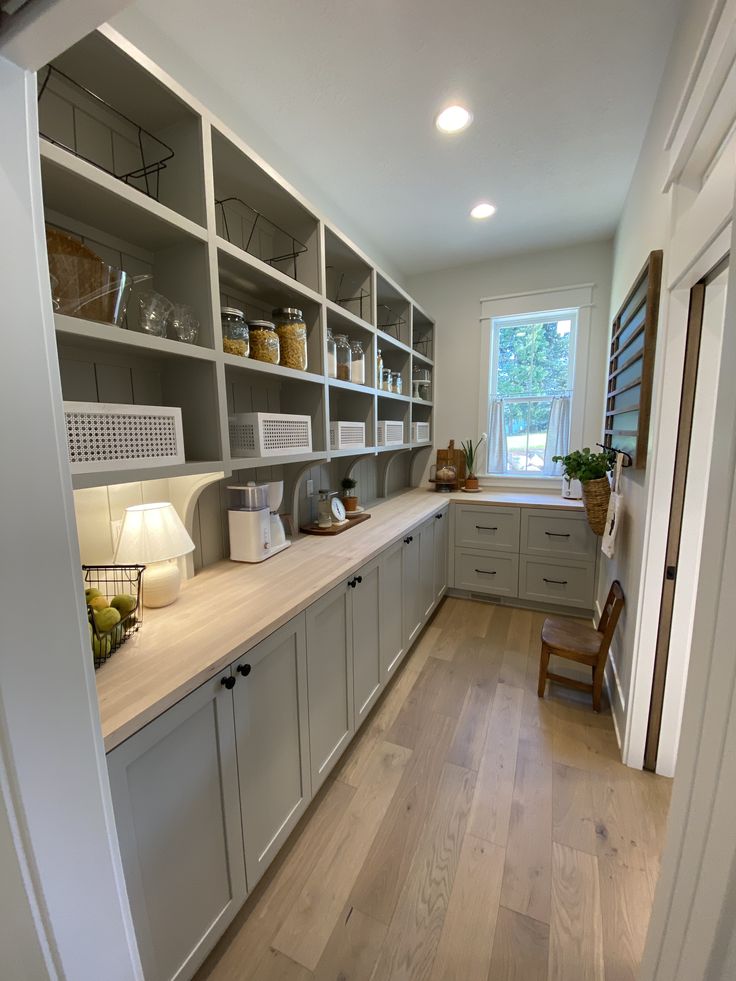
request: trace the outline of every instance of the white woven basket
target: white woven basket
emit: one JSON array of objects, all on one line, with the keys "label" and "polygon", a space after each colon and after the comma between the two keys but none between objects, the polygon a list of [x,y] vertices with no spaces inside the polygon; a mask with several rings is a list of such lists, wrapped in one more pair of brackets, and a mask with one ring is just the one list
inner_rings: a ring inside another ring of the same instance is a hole
[{"label": "white woven basket", "polygon": [[334,450],[349,449],[353,448],[358,449],[365,447],[365,423],[349,421],[335,421],[330,423],[330,448]]},{"label": "white woven basket", "polygon": [[382,446],[399,445],[404,443],[404,422],[397,420],[378,420],[377,425],[377,445]]},{"label": "white woven basket", "polygon": [[413,422],[411,425],[411,436],[412,442],[417,443],[430,442],[430,424],[427,422]]},{"label": "white woven basket", "polygon": [[229,417],[229,434],[232,457],[270,457],[310,453],[312,448],[311,417],[304,415],[254,412],[252,413],[237,413]]}]

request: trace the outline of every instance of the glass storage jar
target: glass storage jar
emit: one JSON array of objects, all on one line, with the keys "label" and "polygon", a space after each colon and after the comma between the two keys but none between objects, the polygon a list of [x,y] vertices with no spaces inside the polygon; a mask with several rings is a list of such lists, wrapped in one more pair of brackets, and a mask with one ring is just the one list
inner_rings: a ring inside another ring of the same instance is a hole
[{"label": "glass storage jar", "polygon": [[280,343],[280,364],[293,369],[307,371],[307,330],[302,311],[296,308],[279,308],[272,311],[275,327]]},{"label": "glass storage jar", "polygon": [[400,372],[392,372],[391,379],[391,391],[396,394],[402,394],[403,390],[403,380]]},{"label": "glass storage jar", "polygon": [[223,350],[228,353],[244,357],[249,357],[249,329],[244,317],[244,312],[236,308],[224,307],[221,310],[221,321],[223,340]]},{"label": "glass storage jar", "polygon": [[327,374],[329,378],[337,378],[336,355],[336,346],[335,339],[332,332],[332,328],[327,327]]},{"label": "glass storage jar", "polygon": [[280,363],[280,342],[273,323],[260,320],[255,320],[248,323],[250,338],[250,356],[254,359],[276,365]]},{"label": "glass storage jar", "polygon": [[331,501],[332,492],[328,489],[319,489],[318,512],[318,518],[317,523],[320,528],[330,528],[333,522],[332,516]]},{"label": "glass storage jar", "polygon": [[381,385],[381,389],[385,391],[391,391],[391,377],[392,373],[391,370],[387,368],[382,369]]},{"label": "glass storage jar", "polygon": [[351,382],[362,385],[365,384],[365,352],[363,348],[363,342],[359,340],[354,340],[351,346]]},{"label": "glass storage jar", "polygon": [[381,349],[377,349],[376,366],[376,386],[379,390],[382,386],[383,361]]},{"label": "glass storage jar", "polygon": [[337,372],[336,376],[339,380],[350,381],[351,375],[351,363],[352,355],[350,343],[346,335],[335,335],[336,353],[336,362]]}]

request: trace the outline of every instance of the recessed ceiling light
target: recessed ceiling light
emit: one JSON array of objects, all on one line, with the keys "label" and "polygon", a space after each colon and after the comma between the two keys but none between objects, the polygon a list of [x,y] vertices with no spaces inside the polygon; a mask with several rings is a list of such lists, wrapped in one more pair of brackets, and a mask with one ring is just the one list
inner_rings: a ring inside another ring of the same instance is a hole
[{"label": "recessed ceiling light", "polygon": [[495,206],[487,202],[481,202],[472,208],[470,214],[472,218],[479,220],[488,218],[494,215],[497,210]]},{"label": "recessed ceiling light", "polygon": [[440,112],[435,121],[436,126],[440,132],[448,134],[454,134],[463,130],[469,126],[472,121],[472,113],[464,107],[459,105],[451,105]]}]

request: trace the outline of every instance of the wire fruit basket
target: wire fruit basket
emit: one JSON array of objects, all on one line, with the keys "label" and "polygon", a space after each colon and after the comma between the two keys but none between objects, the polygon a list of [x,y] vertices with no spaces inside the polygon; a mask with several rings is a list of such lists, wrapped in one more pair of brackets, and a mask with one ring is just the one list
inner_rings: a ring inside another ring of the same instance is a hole
[{"label": "wire fruit basket", "polygon": [[107,661],[131,635],[139,630],[142,622],[141,580],[145,565],[82,565],[86,589],[96,589],[109,600],[126,595],[135,600],[135,605],[122,614],[120,621],[107,631],[101,630],[98,626],[93,607],[88,604],[87,608],[90,627],[90,641],[96,670]]},{"label": "wire fruit basket", "polygon": [[307,246],[240,198],[232,196],[216,200],[215,204],[218,209],[218,223],[221,227],[221,233],[226,240],[298,281],[297,266],[297,259],[309,250]]}]

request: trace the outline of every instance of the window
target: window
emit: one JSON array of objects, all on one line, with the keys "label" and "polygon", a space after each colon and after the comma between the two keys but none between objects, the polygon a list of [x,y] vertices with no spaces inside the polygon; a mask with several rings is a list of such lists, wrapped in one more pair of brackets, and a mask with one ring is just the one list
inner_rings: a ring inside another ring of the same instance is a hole
[{"label": "window", "polygon": [[560,467],[552,462],[552,456],[566,453],[569,447],[578,317],[577,308],[491,318],[487,419],[488,447],[488,474],[554,475],[560,472]]}]

